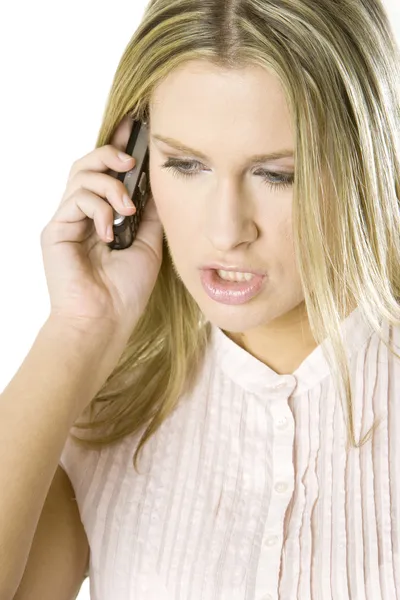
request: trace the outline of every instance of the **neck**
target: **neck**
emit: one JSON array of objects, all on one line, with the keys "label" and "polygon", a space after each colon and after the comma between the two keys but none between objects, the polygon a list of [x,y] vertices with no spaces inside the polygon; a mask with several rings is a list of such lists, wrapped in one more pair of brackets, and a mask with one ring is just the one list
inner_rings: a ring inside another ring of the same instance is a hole
[{"label": "neck", "polygon": [[[267,324],[241,333],[223,331],[229,338],[245,350],[279,374],[292,374],[302,363],[318,346],[312,335],[304,301],[292,310]],[[352,303],[347,312],[347,316],[355,309],[356,305]]]}]

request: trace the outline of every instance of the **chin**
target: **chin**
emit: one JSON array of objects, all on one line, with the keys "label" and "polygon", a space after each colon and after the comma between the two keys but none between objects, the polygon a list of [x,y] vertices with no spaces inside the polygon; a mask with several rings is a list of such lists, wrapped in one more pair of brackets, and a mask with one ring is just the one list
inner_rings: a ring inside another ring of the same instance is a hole
[{"label": "chin", "polygon": [[240,333],[264,326],[275,319],[281,316],[281,311],[273,311],[260,308],[260,303],[252,302],[240,305],[228,305],[220,304],[216,307],[204,306],[199,306],[206,318],[214,325],[219,328],[233,333]]}]

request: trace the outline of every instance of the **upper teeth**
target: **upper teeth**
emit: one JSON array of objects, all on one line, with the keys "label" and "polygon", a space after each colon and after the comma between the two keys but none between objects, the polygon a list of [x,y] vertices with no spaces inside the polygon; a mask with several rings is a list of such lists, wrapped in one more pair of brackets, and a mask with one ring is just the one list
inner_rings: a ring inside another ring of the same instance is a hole
[{"label": "upper teeth", "polygon": [[221,270],[217,270],[218,275],[223,279],[233,281],[250,281],[254,276],[253,274],[249,273],[234,272]]}]

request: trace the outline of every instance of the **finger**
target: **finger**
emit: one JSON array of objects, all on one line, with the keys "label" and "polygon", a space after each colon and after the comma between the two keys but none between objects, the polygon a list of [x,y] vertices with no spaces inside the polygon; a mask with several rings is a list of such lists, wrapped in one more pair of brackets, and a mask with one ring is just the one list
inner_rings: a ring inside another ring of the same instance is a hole
[{"label": "finger", "polygon": [[110,143],[95,149],[73,163],[70,172],[69,178],[74,177],[80,170],[90,170],[102,172],[110,170],[115,173],[127,170],[132,161],[126,163],[119,158],[118,152],[125,152],[133,126],[133,119],[128,115],[126,115],[117,126],[111,138]]},{"label": "finger", "polygon": [[[83,228],[81,223],[88,218],[94,221],[95,227],[98,234],[104,241],[110,241],[107,237],[107,228],[113,225],[113,214],[112,205],[105,201],[97,195],[89,190],[81,188],[71,195],[71,197],[61,205],[47,226],[50,230],[53,226],[62,237],[62,241],[81,241],[83,235],[86,230],[87,233],[87,222]],[[126,207],[117,208],[117,211],[127,216],[134,214],[135,209],[132,210]],[[73,228],[72,224],[80,224],[79,227]],[[76,238],[80,231],[80,239]]]},{"label": "finger", "polygon": [[159,217],[153,197],[150,195],[143,212],[143,216],[138,229],[136,237],[132,245],[121,252],[122,256],[129,260],[130,256],[134,256],[141,247],[146,249],[146,252],[150,251],[158,262],[162,257],[163,235],[163,227]]},{"label": "finger", "polygon": [[112,146],[116,148],[120,151],[125,151],[127,146],[134,122],[130,115],[125,115],[118,125],[117,125],[110,142]]},{"label": "finger", "polygon": [[96,194],[100,197],[108,201],[118,212],[126,206],[131,207],[133,205],[127,189],[124,183],[106,174],[87,171],[83,171],[78,173],[70,183],[65,193],[65,198],[63,202],[67,201],[69,197],[80,189],[86,189]]},{"label": "finger", "polygon": [[133,157],[129,157],[129,160],[122,160],[118,154],[121,150],[109,144],[94,149],[86,155],[74,162],[70,170],[68,180],[70,180],[76,176],[80,171],[88,171],[105,172],[110,169],[116,172],[121,172],[129,170],[132,166],[134,161]]}]

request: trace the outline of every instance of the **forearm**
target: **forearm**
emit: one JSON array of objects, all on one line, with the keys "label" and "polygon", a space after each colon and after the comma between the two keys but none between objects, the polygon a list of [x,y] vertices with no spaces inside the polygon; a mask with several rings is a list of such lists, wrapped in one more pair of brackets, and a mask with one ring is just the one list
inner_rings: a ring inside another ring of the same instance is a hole
[{"label": "forearm", "polygon": [[84,332],[49,319],[42,327],[31,349],[14,377],[0,396],[0,592],[16,588],[22,578],[39,518],[69,431],[75,421],[100,388],[117,363],[127,340],[106,331],[95,333]]}]

